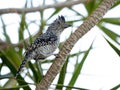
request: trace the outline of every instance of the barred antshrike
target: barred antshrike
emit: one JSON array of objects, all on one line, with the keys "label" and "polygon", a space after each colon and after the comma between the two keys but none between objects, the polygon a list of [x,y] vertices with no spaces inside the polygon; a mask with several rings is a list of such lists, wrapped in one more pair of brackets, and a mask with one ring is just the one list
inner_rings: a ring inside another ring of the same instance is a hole
[{"label": "barred antshrike", "polygon": [[36,39],[28,48],[25,53],[24,59],[18,70],[16,74],[16,78],[18,76],[22,68],[25,66],[26,62],[32,59],[37,60],[35,61],[42,60],[43,60],[47,57],[53,54],[54,50],[55,51],[59,44],[60,39],[60,35],[64,29],[70,27],[71,25],[66,24],[66,22],[64,16],[58,16],[58,20],[57,18],[52,24],[51,23],[46,32],[47,33],[45,33],[41,35],[39,36],[41,37],[36,38]]}]

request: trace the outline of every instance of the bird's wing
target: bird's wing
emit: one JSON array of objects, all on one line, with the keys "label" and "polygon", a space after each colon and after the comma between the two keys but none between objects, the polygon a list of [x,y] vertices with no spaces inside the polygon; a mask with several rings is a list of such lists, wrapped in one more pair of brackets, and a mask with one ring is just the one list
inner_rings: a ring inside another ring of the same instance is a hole
[{"label": "bird's wing", "polygon": [[36,38],[36,39],[28,48],[25,53],[25,55],[27,55],[33,52],[36,48],[44,46],[53,44],[56,40],[57,42],[57,38],[58,39],[56,35],[50,32],[49,33],[45,33],[40,36],[41,37]]}]

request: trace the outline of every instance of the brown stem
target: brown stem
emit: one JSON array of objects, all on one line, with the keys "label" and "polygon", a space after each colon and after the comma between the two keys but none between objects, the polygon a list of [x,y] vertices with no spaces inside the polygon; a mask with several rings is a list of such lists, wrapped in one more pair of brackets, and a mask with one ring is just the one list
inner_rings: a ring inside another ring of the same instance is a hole
[{"label": "brown stem", "polygon": [[58,3],[53,5],[42,6],[31,8],[25,8],[21,9],[15,8],[4,9],[0,9],[0,14],[14,13],[20,13],[20,14],[24,12],[24,13],[28,13],[38,11],[42,11],[46,9],[53,8],[61,8],[68,7],[78,4],[87,2],[87,0],[78,0],[76,1],[72,0],[74,1],[70,0],[72,1],[67,1],[62,3]]}]

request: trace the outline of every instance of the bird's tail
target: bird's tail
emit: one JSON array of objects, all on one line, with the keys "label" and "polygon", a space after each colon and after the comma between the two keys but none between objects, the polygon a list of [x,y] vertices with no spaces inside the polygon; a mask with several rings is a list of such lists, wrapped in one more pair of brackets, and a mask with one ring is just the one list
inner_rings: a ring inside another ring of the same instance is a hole
[{"label": "bird's tail", "polygon": [[21,64],[16,73],[15,79],[16,77],[17,79],[17,77],[22,69],[25,65],[27,61],[27,59],[24,59]]}]

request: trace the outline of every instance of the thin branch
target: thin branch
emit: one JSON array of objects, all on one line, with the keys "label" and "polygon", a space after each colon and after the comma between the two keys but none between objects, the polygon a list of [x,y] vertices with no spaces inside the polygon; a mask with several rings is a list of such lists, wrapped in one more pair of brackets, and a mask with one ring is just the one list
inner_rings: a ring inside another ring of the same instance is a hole
[{"label": "thin branch", "polygon": [[25,8],[21,9],[15,8],[4,9],[0,9],[0,14],[14,13],[19,13],[20,14],[24,12],[25,13],[35,12],[38,11],[42,11],[46,9],[53,8],[59,8],[70,7],[74,5],[87,2],[89,0],[80,0],[74,1],[70,0],[72,1],[67,1],[62,3],[58,3],[53,5],[42,6],[31,8]]},{"label": "thin branch", "polygon": [[105,14],[112,6],[117,0],[103,0],[103,1],[100,5],[92,14],[92,15],[87,18],[84,22],[70,37],[65,43],[62,48],[58,55],[49,69],[44,77],[36,87],[36,90],[48,90],[48,89],[52,82],[60,71],[65,62],[65,60],[67,56],[70,52],[76,42],[85,34],[99,22]]},{"label": "thin branch", "polygon": [[2,50],[8,48],[12,46],[13,47],[23,48],[24,47],[23,43],[13,44],[6,42],[0,42],[0,50]]}]

